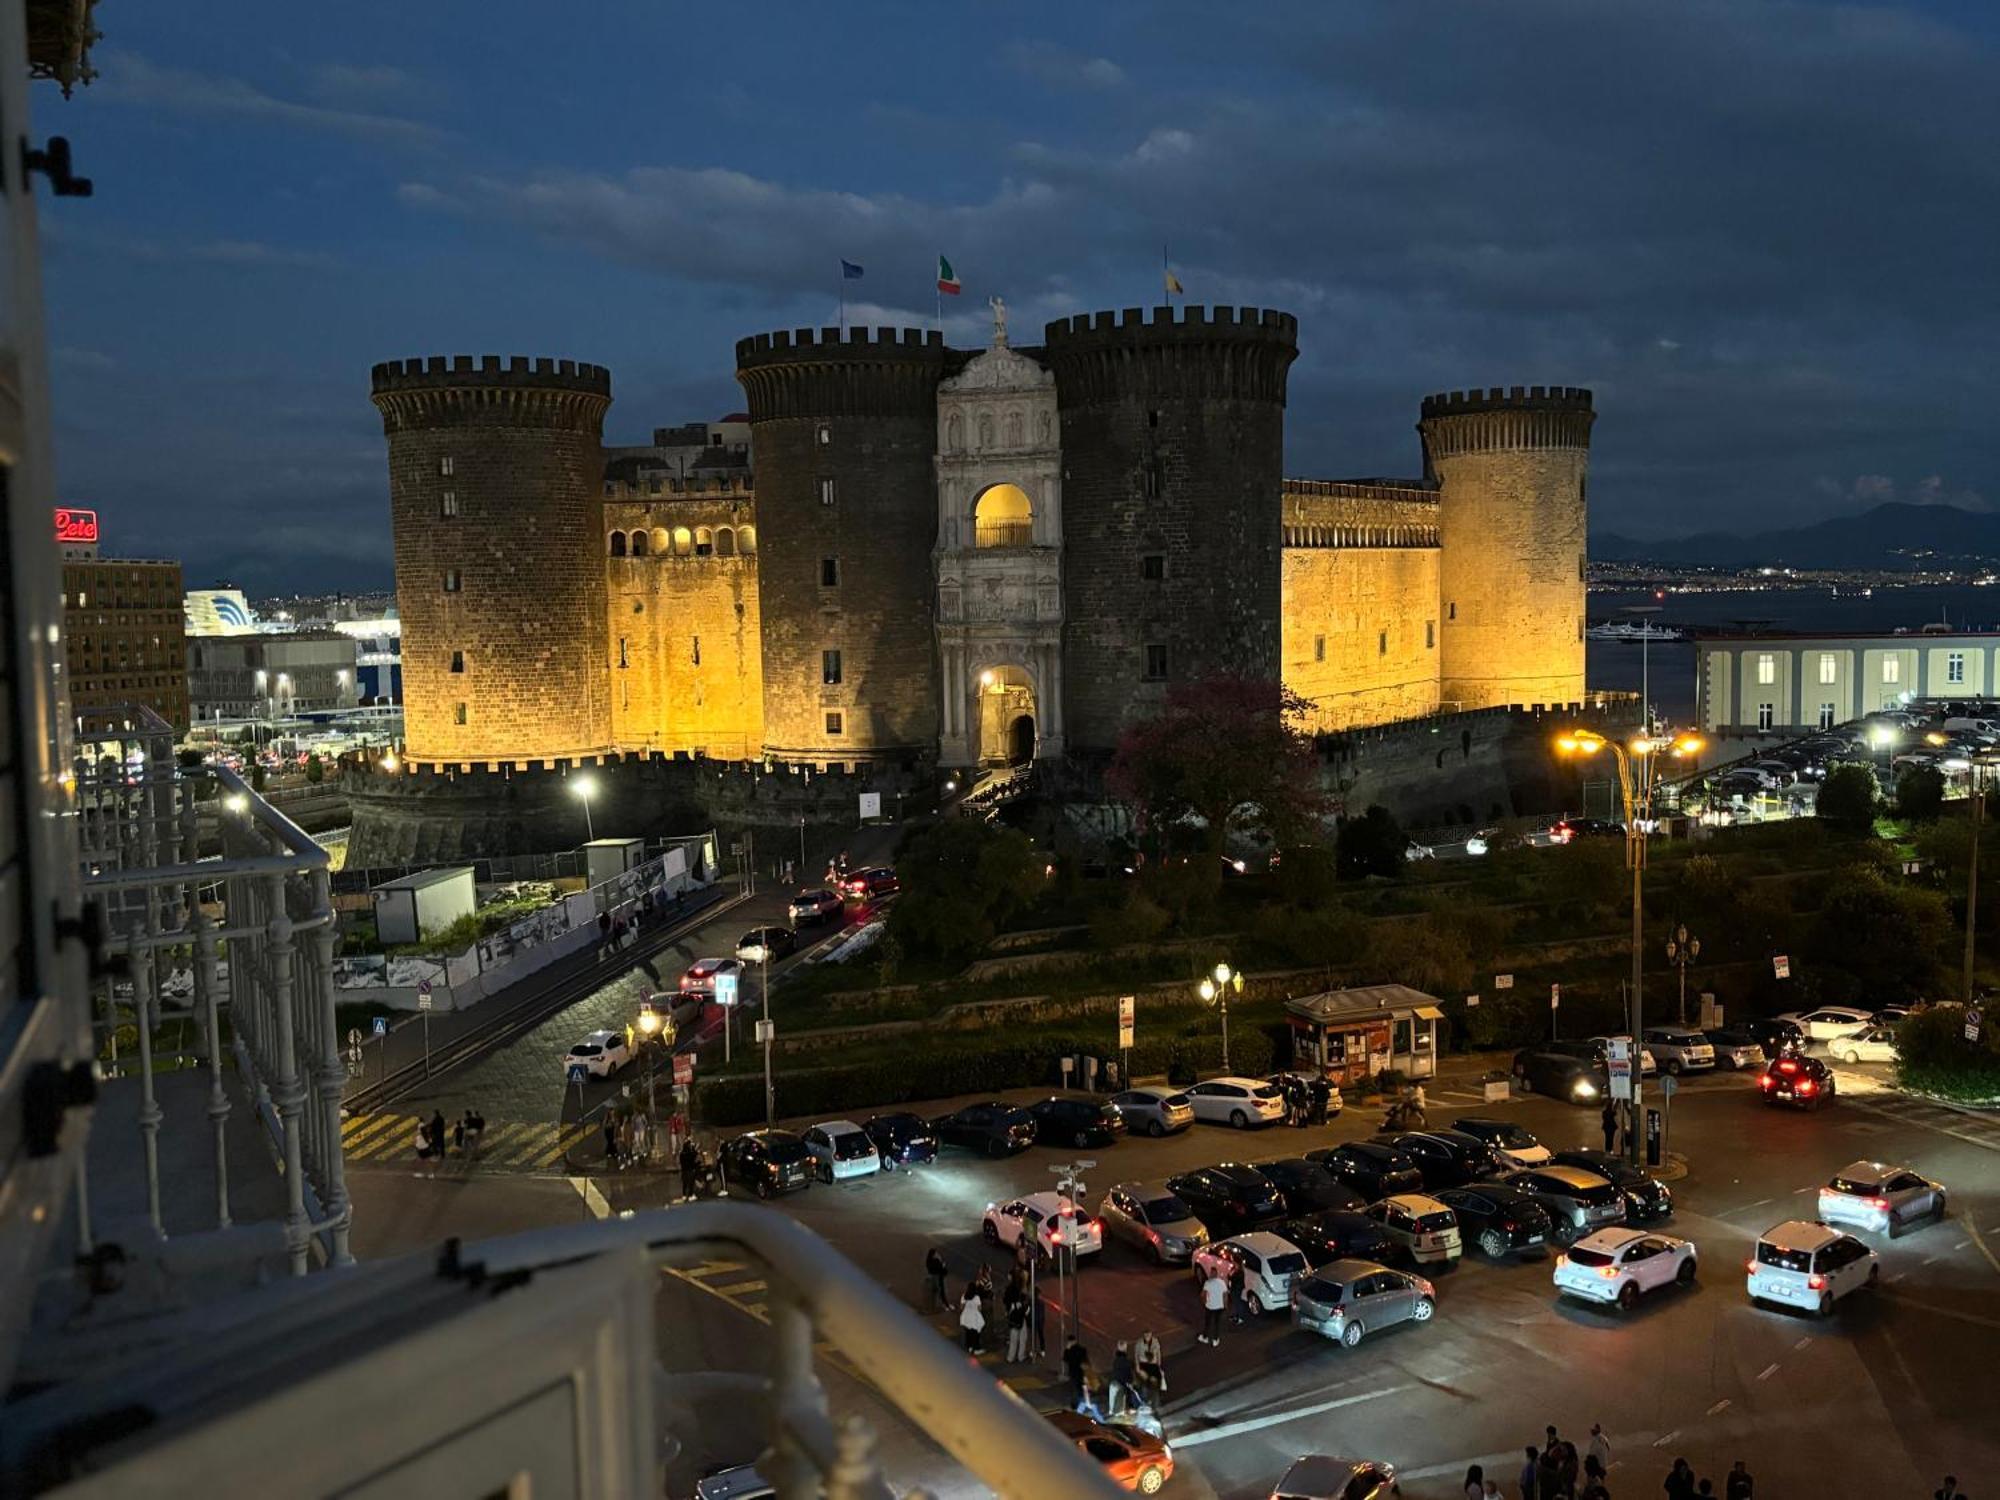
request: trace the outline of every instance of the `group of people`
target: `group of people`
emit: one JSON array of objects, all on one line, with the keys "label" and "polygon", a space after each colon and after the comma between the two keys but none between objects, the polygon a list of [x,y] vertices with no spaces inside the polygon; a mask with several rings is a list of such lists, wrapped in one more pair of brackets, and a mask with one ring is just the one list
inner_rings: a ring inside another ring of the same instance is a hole
[{"label": "group of people", "polygon": [[1316,1074],[1310,1081],[1296,1074],[1288,1073],[1283,1076],[1282,1087],[1286,1124],[1305,1129],[1308,1125],[1322,1126],[1327,1123],[1332,1087],[1324,1077]]},{"label": "group of people", "polygon": [[[1517,1479],[1519,1500],[1610,1500],[1608,1477],[1612,1461],[1611,1445],[1600,1424],[1593,1424],[1582,1452],[1553,1425],[1546,1427],[1541,1446],[1528,1446]],[[1667,1500],[1752,1500],[1755,1484],[1744,1460],[1736,1460],[1718,1491],[1713,1480],[1697,1477],[1686,1458],[1676,1458],[1662,1488]],[[1465,1500],[1512,1500],[1497,1477],[1487,1475],[1480,1464],[1469,1467],[1464,1482]]]},{"label": "group of people", "polygon": [[415,1153],[422,1160],[442,1159],[454,1151],[462,1157],[469,1157],[476,1152],[485,1127],[485,1119],[474,1109],[468,1108],[460,1119],[454,1122],[448,1129],[442,1111],[435,1111],[429,1121],[419,1120],[415,1135]]},{"label": "group of people", "polygon": [[1149,1329],[1136,1341],[1121,1340],[1116,1343],[1110,1374],[1100,1377],[1081,1338],[1074,1338],[1064,1350],[1063,1363],[1068,1376],[1072,1409],[1097,1421],[1129,1420],[1158,1429],[1156,1412],[1167,1390],[1161,1345],[1155,1334]]},{"label": "group of people", "polygon": [[1385,1112],[1383,1126],[1385,1130],[1405,1130],[1420,1131],[1428,1128],[1427,1097],[1422,1082],[1404,1088],[1398,1097],[1390,1102]]},{"label": "group of people", "polygon": [[655,913],[670,908],[675,916],[685,909],[686,895],[684,890],[677,890],[669,897],[660,891],[648,890],[642,893],[625,908],[616,912],[608,909],[600,912],[597,919],[599,935],[598,959],[601,964],[611,954],[636,943],[643,926],[650,923]]},{"label": "group of people", "polygon": [[618,1170],[628,1165],[646,1161],[651,1156],[653,1131],[651,1119],[643,1110],[628,1108],[615,1108],[607,1111],[602,1126],[602,1136],[607,1169]]}]

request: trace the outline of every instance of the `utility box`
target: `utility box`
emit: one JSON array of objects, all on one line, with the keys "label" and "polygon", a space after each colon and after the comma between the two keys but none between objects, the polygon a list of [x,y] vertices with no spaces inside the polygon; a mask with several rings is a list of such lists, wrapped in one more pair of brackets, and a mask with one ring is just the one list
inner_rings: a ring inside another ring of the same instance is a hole
[{"label": "utility box", "polygon": [[477,900],[473,868],[469,867],[445,867],[423,871],[381,884],[371,890],[378,940],[386,946],[418,942],[475,911]]},{"label": "utility box", "polygon": [[606,838],[593,840],[581,846],[585,859],[586,888],[595,888],[636,867],[644,861],[644,841],[634,838]]}]

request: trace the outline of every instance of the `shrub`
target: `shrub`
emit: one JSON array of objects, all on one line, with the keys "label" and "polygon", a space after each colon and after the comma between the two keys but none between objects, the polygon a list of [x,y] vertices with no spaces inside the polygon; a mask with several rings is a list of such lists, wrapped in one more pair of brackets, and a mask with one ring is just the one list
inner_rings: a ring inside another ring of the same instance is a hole
[{"label": "shrub", "polygon": [[1817,797],[1816,812],[1818,819],[1843,835],[1856,836],[1872,831],[1878,797],[1878,786],[1872,766],[1845,762],[1832,768],[1822,784]]},{"label": "shrub", "polygon": [[1392,814],[1379,805],[1371,805],[1361,817],[1346,820],[1340,827],[1337,845],[1337,868],[1340,878],[1352,880],[1372,875],[1395,879],[1404,872],[1409,839]]},{"label": "shrub", "polygon": [[1944,779],[1941,772],[1931,766],[1911,766],[1899,773],[1896,779],[1895,796],[1896,816],[1912,822],[1925,823],[1936,821],[1941,812],[1944,795]]},{"label": "shrub", "polygon": [[1992,1026],[1983,1027],[1980,1042],[1966,1042],[1963,1033],[1966,1011],[1956,1006],[1933,1008],[1908,1017],[1896,1027],[1899,1082],[1906,1088],[1968,1103],[1988,1103],[2000,1098],[2000,1040]]}]

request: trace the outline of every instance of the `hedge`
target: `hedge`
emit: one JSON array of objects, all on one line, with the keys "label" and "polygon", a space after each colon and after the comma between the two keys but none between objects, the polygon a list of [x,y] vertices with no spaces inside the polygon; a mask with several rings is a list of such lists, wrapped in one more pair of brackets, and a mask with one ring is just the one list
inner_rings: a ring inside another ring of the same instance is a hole
[{"label": "hedge", "polygon": [[1963,1035],[1966,1013],[1960,1006],[1931,1008],[1908,1017],[1896,1027],[1899,1081],[1905,1089],[1967,1104],[1990,1104],[2000,1099],[2000,1041],[1991,1022],[1983,1028],[1980,1042],[1967,1042]]}]

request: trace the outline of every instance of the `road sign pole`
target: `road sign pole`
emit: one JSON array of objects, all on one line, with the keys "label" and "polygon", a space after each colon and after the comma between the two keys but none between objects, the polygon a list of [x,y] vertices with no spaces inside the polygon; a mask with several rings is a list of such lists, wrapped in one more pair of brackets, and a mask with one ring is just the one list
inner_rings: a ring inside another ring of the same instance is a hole
[{"label": "road sign pole", "polygon": [[765,941],[761,946],[762,953],[760,990],[761,994],[766,1111],[767,1129],[775,1126],[775,1102],[772,1066],[772,1042],[773,1032],[769,1011],[769,967],[770,940],[767,932]]},{"label": "road sign pole", "polygon": [[431,1067],[430,1043],[428,1030],[429,1012],[427,1003],[421,1013],[424,1043],[424,1074],[427,1079],[430,1075]]}]

